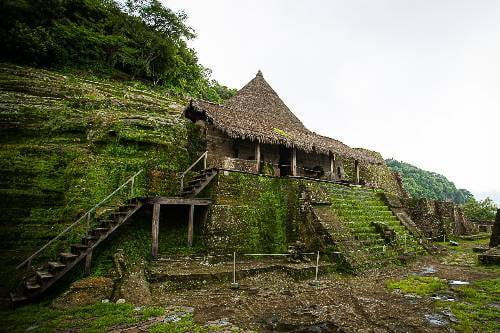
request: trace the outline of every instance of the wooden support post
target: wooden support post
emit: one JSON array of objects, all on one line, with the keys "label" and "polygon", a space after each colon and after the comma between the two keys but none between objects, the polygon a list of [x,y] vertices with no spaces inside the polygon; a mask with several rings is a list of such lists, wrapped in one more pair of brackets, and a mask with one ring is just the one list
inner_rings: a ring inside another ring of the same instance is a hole
[{"label": "wooden support post", "polygon": [[292,176],[297,176],[297,155],[296,148],[293,148],[292,151],[292,155],[291,168]]},{"label": "wooden support post", "polygon": [[356,184],[359,184],[360,182],[360,175],[359,162],[357,159],[355,162],[355,170]]},{"label": "wooden support post", "polygon": [[159,230],[160,208],[161,208],[160,204],[155,203],[153,206],[152,219],[152,257],[155,258],[158,256],[158,240]]},{"label": "wooden support post", "polygon": [[255,147],[255,151],[256,167],[256,173],[260,173],[260,163],[261,157],[260,146],[260,142],[256,141]]},{"label": "wooden support post", "polygon": [[332,181],[336,180],[335,173],[335,155],[333,154],[331,154],[329,155],[330,159],[330,178]]},{"label": "wooden support post", "polygon": [[90,275],[91,266],[92,254],[92,250],[88,251],[85,257],[84,275]]},{"label": "wooden support post", "polygon": [[190,205],[188,221],[188,245],[190,248],[193,244],[193,226],[194,214],[194,210],[195,206],[194,205]]}]

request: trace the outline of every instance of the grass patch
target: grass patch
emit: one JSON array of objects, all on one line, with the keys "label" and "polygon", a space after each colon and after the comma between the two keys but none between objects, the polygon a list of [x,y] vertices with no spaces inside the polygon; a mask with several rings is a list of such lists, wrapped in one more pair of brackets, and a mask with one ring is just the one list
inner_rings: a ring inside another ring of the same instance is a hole
[{"label": "grass patch", "polygon": [[410,276],[402,280],[394,281],[390,281],[386,284],[388,288],[393,290],[398,289],[407,294],[413,294],[421,296],[426,296],[431,295],[437,292],[446,290],[447,286],[446,280],[440,279],[436,277]]},{"label": "grass patch", "polygon": [[144,307],[136,310],[135,306],[130,304],[98,303],[93,305],[73,309],[59,310],[48,307],[46,304],[30,305],[11,311],[4,311],[0,313],[3,322],[2,327],[7,332],[25,332],[29,327],[31,332],[47,332],[77,330],[80,332],[104,332],[109,328],[117,325],[132,324],[147,320],[152,317],[163,315],[165,310],[159,307]]},{"label": "grass patch", "polygon": [[[165,323],[159,323],[155,324],[149,328],[148,333],[173,333],[190,332],[194,333],[223,332],[231,332],[235,333],[239,332],[243,332],[244,330],[237,328],[233,327],[211,326],[210,325],[204,326],[197,324],[193,321],[193,317],[192,314],[182,317],[179,321],[175,322]],[[248,330],[244,331],[248,333]]]},{"label": "grass patch", "polygon": [[494,279],[487,279],[474,282],[470,285],[458,287],[456,290],[459,300],[455,302],[446,302],[438,301],[436,304],[437,308],[443,310],[450,310],[459,322],[454,325],[454,329],[460,332],[500,332],[500,278]]},{"label": "grass patch", "polygon": [[498,272],[500,273],[500,265],[485,265],[480,263],[478,259],[478,253],[473,251],[473,248],[477,246],[487,246],[489,242],[489,239],[484,239],[468,240],[457,238],[451,238],[458,242],[458,246],[451,245],[449,242],[435,242],[434,244],[446,247],[448,251],[447,255],[442,258],[442,263],[447,265],[464,266],[475,267],[483,271]]}]

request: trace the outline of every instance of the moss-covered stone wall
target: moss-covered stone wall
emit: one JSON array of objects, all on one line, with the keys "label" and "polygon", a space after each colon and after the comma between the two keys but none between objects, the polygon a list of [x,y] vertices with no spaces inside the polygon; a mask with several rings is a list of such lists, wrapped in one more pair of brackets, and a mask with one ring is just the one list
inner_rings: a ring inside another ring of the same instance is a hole
[{"label": "moss-covered stone wall", "polygon": [[209,208],[207,223],[205,227],[205,243],[209,251],[217,253],[228,253],[233,251],[244,252],[277,253],[286,251],[287,245],[297,239],[297,225],[300,219],[299,202],[299,183],[293,180],[255,175],[237,172],[220,172],[214,180],[210,190],[213,200],[213,205]]},{"label": "moss-covered stone wall", "polygon": [[[407,198],[408,196],[404,190],[401,181],[398,179],[399,175],[393,171],[385,164],[377,165],[365,163],[360,163],[360,179],[369,185],[382,189],[387,193],[395,195],[401,198]],[[366,154],[369,154],[383,161],[383,159],[380,153],[361,148],[356,148]],[[349,174],[354,176],[354,163],[349,163]]]},{"label": "moss-covered stone wall", "polygon": [[442,239],[444,234],[447,237],[454,235],[468,235],[477,232],[477,228],[474,224],[467,220],[461,208],[452,202],[438,201],[424,198],[418,199],[413,198],[404,200],[406,208],[412,219],[422,232],[429,238],[436,240]]},{"label": "moss-covered stone wall", "polygon": [[[2,197],[0,204],[0,225],[2,273],[9,270],[35,249],[56,235],[87,210],[110,193],[128,178],[140,169],[145,170],[135,181],[135,196],[156,195],[172,195],[178,191],[177,172],[186,168],[204,150],[198,127],[182,117],[182,101],[151,90],[138,84],[134,86],[77,75],[58,73],[0,63],[0,193]],[[129,188],[117,198],[124,199],[130,196]]]},{"label": "moss-covered stone wall", "polygon": [[270,177],[240,172],[221,171],[214,180],[209,190],[203,193],[203,197],[209,197],[213,198],[213,204],[209,209],[207,220],[203,234],[205,244],[208,251],[213,253],[248,252],[271,253],[282,253],[286,250],[288,245],[298,240],[305,242],[310,250],[317,250],[325,246],[315,221],[308,218],[307,214],[305,196],[313,203],[330,205],[337,200],[343,201],[346,192],[354,198],[359,206],[367,209],[375,205],[382,207],[372,214],[356,212],[356,218],[361,222],[370,224],[374,217],[381,219],[378,213],[390,218],[390,222],[398,225],[401,232],[404,228],[392,214],[389,208],[376,194],[383,190],[377,190],[359,189],[326,182],[313,181],[302,179]]}]

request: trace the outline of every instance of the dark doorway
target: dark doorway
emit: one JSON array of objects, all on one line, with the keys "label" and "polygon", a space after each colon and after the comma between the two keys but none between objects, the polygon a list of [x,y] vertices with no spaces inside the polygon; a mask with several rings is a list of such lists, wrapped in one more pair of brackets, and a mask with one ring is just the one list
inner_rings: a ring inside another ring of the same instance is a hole
[{"label": "dark doorway", "polygon": [[280,177],[281,176],[288,176],[292,174],[291,163],[291,149],[288,148],[280,145],[279,158]]}]

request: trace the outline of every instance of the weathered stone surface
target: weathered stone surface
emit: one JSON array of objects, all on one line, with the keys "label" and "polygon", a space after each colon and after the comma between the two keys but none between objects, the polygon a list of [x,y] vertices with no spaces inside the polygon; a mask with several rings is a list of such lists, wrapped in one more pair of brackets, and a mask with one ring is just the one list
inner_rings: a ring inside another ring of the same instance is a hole
[{"label": "weathered stone surface", "polygon": [[[131,303],[137,305],[147,305],[151,304],[151,293],[149,288],[149,284],[146,278],[144,268],[146,263],[142,262],[141,263],[127,264],[126,265],[120,264],[115,264],[115,268],[118,277],[116,283],[113,298],[115,300],[125,299],[127,303]],[[116,255],[115,257],[115,263],[116,261]]]},{"label": "weathered stone surface", "polygon": [[500,264],[500,246],[496,246],[496,247],[491,248],[478,256],[480,261],[484,264]]},{"label": "weathered stone surface", "polygon": [[400,198],[398,196],[384,193],[382,196],[385,202],[392,208],[402,208],[404,205]]},{"label": "weathered stone surface", "polygon": [[462,209],[452,202],[437,201],[424,198],[419,199],[411,199],[405,200],[408,211],[412,219],[422,231],[426,237],[435,240],[443,239],[443,236],[449,237],[451,235],[469,235],[477,232],[477,227],[466,218]]},{"label": "weathered stone surface", "polygon": [[498,209],[497,212],[495,222],[492,229],[492,232],[490,240],[490,247],[494,247],[500,245],[500,209]]},{"label": "weathered stone surface", "polygon": [[107,299],[111,296],[113,289],[113,283],[112,279],[105,277],[87,277],[79,280],[73,283],[67,291],[53,301],[52,306],[56,308],[63,309],[82,306],[91,305],[97,302],[101,302],[103,299]]}]

